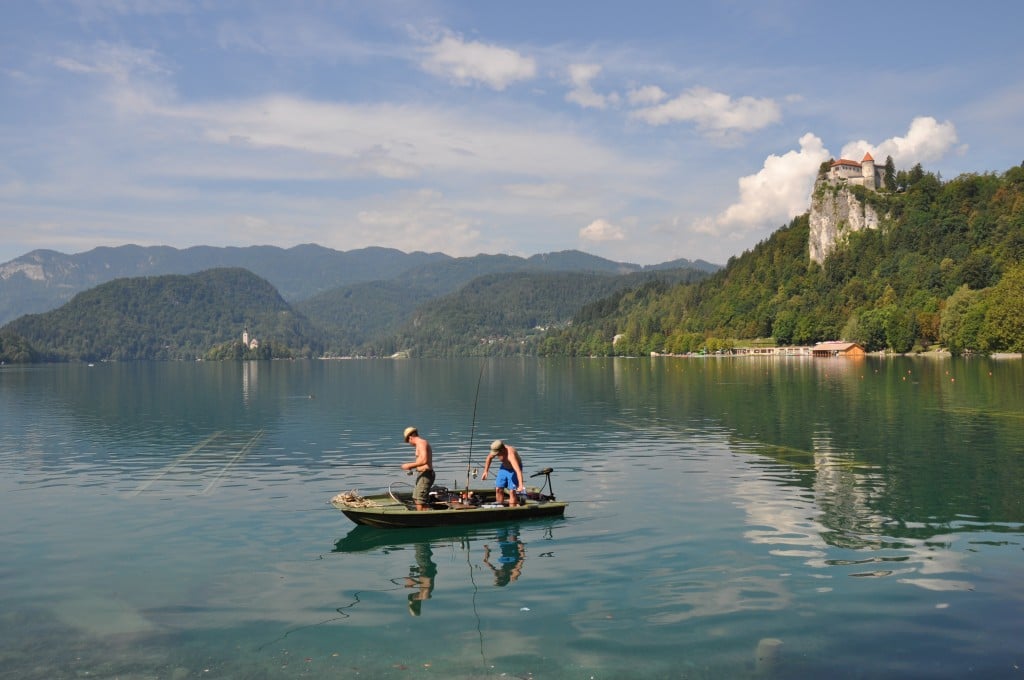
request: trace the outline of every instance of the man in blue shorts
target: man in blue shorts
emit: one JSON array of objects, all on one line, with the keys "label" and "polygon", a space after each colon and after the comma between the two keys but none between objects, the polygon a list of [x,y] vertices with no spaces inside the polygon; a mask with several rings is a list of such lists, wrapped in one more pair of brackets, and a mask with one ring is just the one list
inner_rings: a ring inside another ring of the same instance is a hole
[{"label": "man in blue shorts", "polygon": [[519,502],[518,494],[525,491],[521,466],[521,459],[516,448],[507,445],[501,440],[495,440],[491,445],[489,454],[486,459],[481,479],[486,479],[492,460],[497,457],[500,461],[500,466],[496,476],[496,503],[504,503],[504,490],[509,489],[509,506],[517,506]]}]

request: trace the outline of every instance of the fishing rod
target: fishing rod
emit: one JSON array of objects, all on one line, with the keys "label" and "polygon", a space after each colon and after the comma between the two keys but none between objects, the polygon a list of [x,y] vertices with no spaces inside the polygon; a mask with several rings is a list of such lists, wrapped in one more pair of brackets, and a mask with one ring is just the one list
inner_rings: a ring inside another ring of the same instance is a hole
[{"label": "fishing rod", "polygon": [[480,389],[483,373],[486,363],[482,361],[481,365],[476,388],[476,394],[474,400],[471,429],[469,444],[469,451],[467,463],[465,491],[468,491],[470,482],[470,472],[472,465],[472,452],[475,429],[476,415]]}]

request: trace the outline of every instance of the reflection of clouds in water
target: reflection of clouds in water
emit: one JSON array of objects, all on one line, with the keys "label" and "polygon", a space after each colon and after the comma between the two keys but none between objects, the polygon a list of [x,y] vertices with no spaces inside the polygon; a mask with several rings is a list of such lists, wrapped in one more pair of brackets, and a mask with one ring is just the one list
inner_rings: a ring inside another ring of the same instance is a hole
[{"label": "reflection of clouds in water", "polygon": [[[924,539],[904,538],[894,539],[886,536],[886,528],[894,520],[878,515],[871,501],[880,494],[880,477],[867,468],[859,467],[850,455],[831,451],[826,438],[818,435],[812,455],[813,472],[812,493],[781,474],[767,476],[764,469],[756,476],[742,478],[735,486],[736,505],[746,513],[748,528],[743,536],[753,544],[770,546],[769,553],[775,557],[801,559],[808,567],[829,569],[855,567],[847,576],[883,578],[901,576],[898,581],[930,590],[959,591],[973,589],[971,584],[960,580],[913,578],[912,574],[934,574],[964,573],[967,554],[952,549],[959,536],[939,535]],[[886,553],[852,560],[827,559],[837,550],[851,550],[859,553],[882,551]],[[878,569],[863,569],[864,564],[878,564]]]},{"label": "reflection of clouds in water", "polygon": [[[966,557],[964,553],[954,551],[952,547],[958,537],[950,536],[937,536],[928,540],[913,541],[905,548],[914,557],[918,557],[918,571],[923,574],[933,574],[959,572],[967,571],[964,562]],[[945,544],[941,546],[933,545],[937,541]]]},{"label": "reflection of clouds in water", "polygon": [[[790,606],[792,597],[778,578],[738,574],[723,576],[723,567],[710,567],[696,570],[686,570],[679,573],[679,583],[658,590],[663,605],[645,619],[649,623],[659,625],[672,624],[690,620],[758,610],[781,610]],[[699,575],[701,571],[709,573],[705,579]]]},{"label": "reflection of clouds in water", "polygon": [[772,554],[803,557],[809,559],[826,557],[828,547],[822,536],[826,528],[816,521],[808,518],[820,514],[814,502],[801,494],[804,490],[756,478],[747,478],[737,483],[734,494],[735,504],[745,511],[747,518],[747,523],[753,527],[744,532],[744,536],[750,543],[773,546]]},{"label": "reflection of clouds in water", "polygon": [[927,590],[940,592],[955,591],[974,591],[974,586],[969,582],[944,579],[934,579],[907,578],[903,579],[899,579],[899,582],[919,587]]}]

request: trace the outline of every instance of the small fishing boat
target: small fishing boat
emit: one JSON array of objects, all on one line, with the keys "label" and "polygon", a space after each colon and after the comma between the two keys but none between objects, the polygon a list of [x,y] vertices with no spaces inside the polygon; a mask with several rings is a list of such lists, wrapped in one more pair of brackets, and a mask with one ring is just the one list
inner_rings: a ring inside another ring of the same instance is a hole
[{"label": "small fishing boat", "polygon": [[528,488],[525,494],[521,494],[517,506],[496,503],[494,489],[449,490],[444,487],[436,486],[431,489],[431,509],[417,511],[410,491],[397,491],[390,487],[386,493],[363,497],[354,492],[341,493],[331,498],[331,503],[356,524],[382,528],[400,529],[456,526],[517,521],[564,515],[568,502],[557,501],[550,489],[551,467],[530,476],[545,475],[548,494],[543,493],[544,489]]}]

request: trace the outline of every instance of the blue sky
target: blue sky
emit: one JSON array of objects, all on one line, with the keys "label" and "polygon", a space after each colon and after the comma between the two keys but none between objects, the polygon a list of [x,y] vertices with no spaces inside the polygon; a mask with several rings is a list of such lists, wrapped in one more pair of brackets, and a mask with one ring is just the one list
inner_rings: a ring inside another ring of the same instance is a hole
[{"label": "blue sky", "polygon": [[618,261],[652,264],[683,257],[725,263],[807,210],[813,177],[823,159],[892,156],[900,169],[918,163],[948,179],[965,172],[1001,172],[1024,161],[1024,41],[1024,2],[653,2],[466,1],[262,2],[155,0],[5,2],[0,23],[0,263],[41,247],[75,254],[102,245],[230,246],[319,244],[344,251],[374,245],[463,256],[481,253],[535,254],[575,248]]}]

